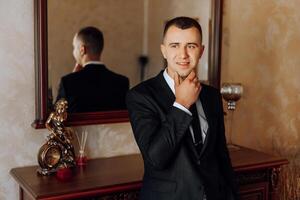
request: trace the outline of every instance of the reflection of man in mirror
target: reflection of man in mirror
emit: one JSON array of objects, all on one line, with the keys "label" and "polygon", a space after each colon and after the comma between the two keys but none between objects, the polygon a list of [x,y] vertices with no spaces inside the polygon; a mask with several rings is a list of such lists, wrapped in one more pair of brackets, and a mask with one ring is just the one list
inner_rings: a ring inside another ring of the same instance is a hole
[{"label": "reflection of man in mirror", "polygon": [[222,102],[221,96],[218,90],[200,83],[195,71],[204,49],[202,42],[202,32],[201,27],[197,21],[188,17],[177,17],[167,22],[165,26],[161,48],[162,53],[167,62],[167,67],[155,77],[141,83],[130,90],[127,96],[127,105],[131,123],[135,138],[144,159],[144,173],[143,184],[140,195],[140,200],[165,200],[186,199],[209,200],[238,200],[238,194],[233,171],[226,143],[224,125]]},{"label": "reflection of man in mirror", "polygon": [[76,64],[72,73],[62,77],[59,88],[57,99],[64,98],[68,101],[68,112],[93,112],[97,111],[120,110],[126,109],[125,100],[125,95],[129,88],[129,81],[127,77],[115,73],[106,68],[106,66],[100,61],[104,43],[103,35],[100,30],[94,27],[85,27],[75,34],[73,41],[73,55],[76,61]]}]

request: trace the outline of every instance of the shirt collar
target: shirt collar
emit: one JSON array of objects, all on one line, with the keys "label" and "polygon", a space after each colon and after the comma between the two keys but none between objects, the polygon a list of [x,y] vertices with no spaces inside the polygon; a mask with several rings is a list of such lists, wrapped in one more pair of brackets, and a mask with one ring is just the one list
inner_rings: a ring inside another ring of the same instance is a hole
[{"label": "shirt collar", "polygon": [[103,65],[104,63],[100,61],[90,61],[86,63],[82,66],[85,67],[87,65],[92,64]]},{"label": "shirt collar", "polygon": [[173,79],[171,78],[167,72],[167,68],[166,68],[163,73],[164,78],[166,81],[171,90],[172,90],[173,94],[175,94],[175,88],[174,84],[175,84]]}]

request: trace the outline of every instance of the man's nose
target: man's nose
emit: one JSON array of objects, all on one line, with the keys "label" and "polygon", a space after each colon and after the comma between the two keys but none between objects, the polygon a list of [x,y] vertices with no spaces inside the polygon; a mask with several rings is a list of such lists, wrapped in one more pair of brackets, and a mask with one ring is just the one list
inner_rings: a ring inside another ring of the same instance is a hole
[{"label": "man's nose", "polygon": [[179,50],[179,54],[180,58],[187,58],[188,56],[187,48],[185,47],[181,47]]}]

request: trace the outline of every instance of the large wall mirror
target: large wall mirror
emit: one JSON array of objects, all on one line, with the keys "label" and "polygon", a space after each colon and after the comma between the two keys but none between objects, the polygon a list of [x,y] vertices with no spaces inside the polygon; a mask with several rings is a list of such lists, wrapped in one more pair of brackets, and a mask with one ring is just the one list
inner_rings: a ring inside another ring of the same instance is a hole
[{"label": "large wall mirror", "polygon": [[[128,77],[130,81],[131,88],[143,80],[154,76],[166,66],[160,51],[160,46],[164,24],[168,20],[177,16],[188,16],[197,19],[203,28],[203,42],[205,46],[205,52],[199,63],[198,74],[202,81],[219,88],[220,80],[220,66],[222,11],[222,0],[188,0],[184,1],[176,0],[103,0],[35,0],[35,53],[36,75],[36,119],[32,126],[36,128],[43,128],[49,114],[53,108],[56,98],[61,77],[71,73],[75,63],[72,53],[72,42],[74,35],[80,28],[88,26],[95,26],[103,31],[105,44],[101,59],[110,70]],[[103,111],[84,113],[69,113],[67,125],[84,125],[123,122],[128,121],[128,114],[126,110]],[[140,57],[148,57],[148,63],[144,67],[140,61]]]}]

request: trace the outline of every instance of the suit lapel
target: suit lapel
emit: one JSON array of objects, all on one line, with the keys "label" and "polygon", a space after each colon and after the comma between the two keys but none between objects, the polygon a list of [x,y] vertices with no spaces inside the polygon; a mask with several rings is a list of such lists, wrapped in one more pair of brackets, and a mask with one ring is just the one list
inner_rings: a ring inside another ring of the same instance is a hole
[{"label": "suit lapel", "polygon": [[212,111],[210,109],[210,103],[211,99],[209,99],[208,92],[206,91],[207,89],[204,85],[204,88],[202,85],[202,90],[200,94],[200,100],[206,117],[208,125],[208,128],[205,140],[203,146],[203,147],[200,153],[200,156],[203,155],[204,152],[207,147],[211,134],[210,135],[210,130],[213,124],[212,123],[212,115],[211,117]]},{"label": "suit lapel", "polygon": [[157,101],[165,110],[168,110],[173,104],[175,100],[175,96],[164,78],[163,74],[163,70],[155,77],[153,87],[154,85],[153,92],[155,97]]},{"label": "suit lapel", "polygon": [[194,160],[195,161],[199,160],[200,155],[198,153],[195,147],[192,136],[191,137],[191,133],[189,130],[186,136],[186,140],[185,140],[187,148],[189,149]]}]

